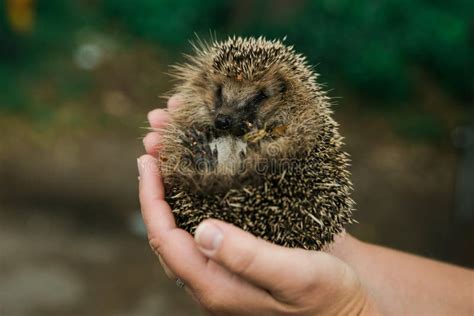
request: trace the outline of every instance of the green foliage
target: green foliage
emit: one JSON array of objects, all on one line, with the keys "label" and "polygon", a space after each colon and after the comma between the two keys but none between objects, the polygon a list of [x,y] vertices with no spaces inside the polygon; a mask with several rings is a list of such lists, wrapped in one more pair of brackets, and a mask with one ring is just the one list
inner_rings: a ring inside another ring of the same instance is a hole
[{"label": "green foliage", "polygon": [[50,75],[52,72],[61,73],[60,69],[51,68],[57,58],[71,55],[74,40],[74,36],[79,28],[84,25],[86,21],[92,21],[91,16],[86,17],[80,14],[74,14],[78,8],[72,2],[59,0],[50,0],[48,1],[38,1],[34,9],[34,22],[31,30],[23,33],[14,31],[8,21],[3,2],[0,14],[0,85],[6,90],[0,97],[0,110],[23,110],[32,109],[32,96],[28,94],[34,85],[46,81],[62,81]]},{"label": "green foliage", "polygon": [[118,22],[123,24],[126,28],[145,39],[154,41],[162,45],[180,46],[181,45],[194,37],[194,33],[209,32],[210,30],[217,31],[223,26],[230,15],[230,1],[206,0],[197,1],[191,0],[176,1],[172,0],[140,0],[136,1],[122,0],[104,0],[103,3],[104,12],[107,16]]},{"label": "green foliage", "polygon": [[396,119],[392,118],[394,127],[396,132],[405,137],[414,141],[421,142],[436,142],[440,140],[446,133],[443,129],[440,121],[435,117],[425,112],[426,113],[411,113],[403,115],[403,117],[398,116]]},{"label": "green foliage", "polygon": [[271,37],[282,37],[288,34],[288,42],[296,45],[298,50],[306,54],[313,64],[318,64],[318,69],[326,80],[338,80],[358,92],[382,100],[393,100],[408,99],[412,90],[411,71],[418,68],[424,69],[436,77],[440,84],[463,100],[469,100],[474,82],[474,48],[470,39],[474,7],[474,2],[465,0],[442,1],[420,0],[399,0],[355,1],[343,0],[307,1],[278,10],[273,1],[265,0],[251,2],[251,6],[238,16],[238,22],[233,15],[237,2],[212,0],[199,1],[147,0],[126,1],[104,0],[105,12],[137,35],[164,45],[178,46],[193,37],[194,31],[205,35],[210,30],[216,30],[218,35],[234,34],[260,35],[265,34]]},{"label": "green foliage", "polygon": [[[26,109],[32,101],[27,90],[52,73],[61,73],[60,64],[52,67],[52,62],[59,58],[71,60],[77,35],[83,28],[113,34],[120,40],[131,36],[153,44],[176,57],[181,51],[189,49],[188,40],[193,39],[195,33],[206,39],[215,31],[219,39],[230,35],[262,35],[279,38],[288,36],[287,42],[303,53],[322,75],[322,81],[336,88],[339,84],[372,102],[367,103],[387,108],[396,105],[411,103],[415,86],[413,73],[421,70],[442,88],[464,104],[472,104],[472,89],[474,85],[474,49],[473,40],[474,0],[366,0],[360,1],[338,0],[313,1],[309,0],[276,2],[268,0],[245,1],[195,0],[116,0],[78,1],[50,0],[35,2],[35,23],[31,33],[21,34],[13,32],[7,20],[4,2],[0,7],[0,85],[3,89],[0,101],[0,109]],[[65,81],[55,75],[59,97],[64,94],[78,95],[88,88],[88,83],[71,71]],[[432,126],[436,123],[425,123]]]},{"label": "green foliage", "polygon": [[260,21],[255,25],[264,32],[277,36],[287,34],[290,41],[307,54],[313,63],[319,63],[321,72],[329,78],[341,79],[350,86],[362,93],[383,99],[381,100],[407,98],[410,94],[413,83],[410,79],[412,69],[421,68],[435,76],[442,85],[464,100],[469,99],[474,81],[474,48],[470,38],[472,34],[470,30],[474,9],[474,2],[459,0],[439,2],[424,0],[394,0],[362,1],[329,0],[325,1],[309,1],[289,18],[272,22]]}]

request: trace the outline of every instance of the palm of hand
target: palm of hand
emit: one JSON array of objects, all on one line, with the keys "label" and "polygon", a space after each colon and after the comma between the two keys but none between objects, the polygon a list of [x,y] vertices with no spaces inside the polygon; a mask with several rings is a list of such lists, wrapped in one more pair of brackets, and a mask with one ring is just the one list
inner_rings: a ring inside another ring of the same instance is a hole
[{"label": "palm of hand", "polygon": [[[159,257],[168,275],[172,278],[178,277],[186,284],[186,288],[204,309],[212,313],[230,315],[253,315],[258,313],[276,315],[301,315],[353,313],[359,313],[367,308],[369,300],[365,294],[355,273],[347,264],[327,253],[286,248],[263,241],[229,224],[215,220],[207,220],[200,224],[194,238],[182,229],[177,228],[170,208],[164,199],[164,191],[154,155],[159,149],[160,134],[152,131],[144,139],[144,144],[148,154],[141,157],[138,162],[140,174],[140,201],[151,247]],[[152,128],[158,128],[165,124],[168,114],[163,110],[156,110],[149,113],[149,120]],[[171,111],[179,104],[176,98],[171,98],[168,106]]]}]

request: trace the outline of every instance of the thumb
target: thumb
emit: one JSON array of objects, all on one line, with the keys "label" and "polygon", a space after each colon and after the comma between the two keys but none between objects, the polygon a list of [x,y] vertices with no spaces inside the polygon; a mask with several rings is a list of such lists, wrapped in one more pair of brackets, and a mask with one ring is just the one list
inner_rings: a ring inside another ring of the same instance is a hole
[{"label": "thumb", "polygon": [[258,238],[230,224],[216,220],[205,220],[198,227],[195,234],[195,239],[199,248],[202,253],[228,270],[255,285],[273,292],[281,293],[293,284],[306,285],[310,279],[313,284],[320,274],[324,279],[324,272],[332,268],[334,258],[326,253],[299,249],[291,249],[276,245]]}]

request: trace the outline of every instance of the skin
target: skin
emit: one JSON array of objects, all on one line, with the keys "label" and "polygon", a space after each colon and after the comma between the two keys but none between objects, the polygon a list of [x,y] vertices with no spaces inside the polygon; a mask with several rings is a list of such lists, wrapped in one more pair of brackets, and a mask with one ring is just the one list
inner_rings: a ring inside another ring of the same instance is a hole
[{"label": "skin", "polygon": [[[399,315],[472,315],[474,311],[474,272],[470,270],[362,242],[346,234],[338,236],[333,244],[324,252],[309,251],[281,247],[259,239],[235,226],[216,220],[206,220],[199,225],[194,238],[184,230],[177,228],[170,208],[164,199],[163,186],[154,156],[160,151],[160,134],[152,130],[143,140],[147,154],[139,158],[138,165],[140,176],[140,200],[143,217],[147,228],[150,246],[157,255],[167,275],[174,280],[178,277],[184,281],[186,291],[211,315],[315,315],[319,314],[364,315],[388,314]],[[175,96],[168,101],[168,110],[155,110],[149,113],[148,119],[152,128],[162,128],[169,118],[168,111],[172,111],[179,107],[179,98]]]}]

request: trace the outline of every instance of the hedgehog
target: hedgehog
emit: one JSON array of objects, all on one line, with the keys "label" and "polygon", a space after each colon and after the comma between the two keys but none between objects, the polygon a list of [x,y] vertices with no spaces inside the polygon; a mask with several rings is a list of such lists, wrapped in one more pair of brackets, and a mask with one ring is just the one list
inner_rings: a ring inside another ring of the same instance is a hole
[{"label": "hedgehog", "polygon": [[171,94],[179,95],[182,105],[170,113],[170,122],[161,130],[162,138],[158,160],[165,187],[165,196],[173,211],[177,225],[193,234],[198,224],[205,219],[212,218],[229,222],[258,237],[282,246],[319,250],[331,243],[336,235],[344,231],[345,225],[353,222],[352,215],[354,203],[350,196],[352,189],[348,168],[350,156],[342,150],[343,140],[338,131],[338,124],[333,120],[330,99],[317,81],[318,77],[303,55],[296,52],[293,47],[284,44],[285,40],[268,40],[264,38],[243,38],[234,36],[222,41],[203,42],[192,43],[194,54],[185,56],[186,62],[172,67],[172,75],[177,82]]}]

